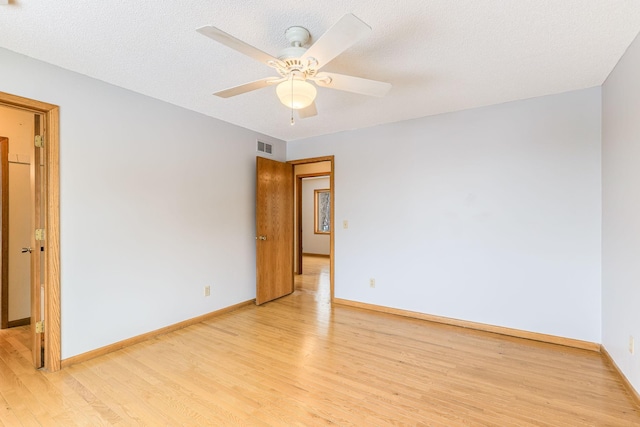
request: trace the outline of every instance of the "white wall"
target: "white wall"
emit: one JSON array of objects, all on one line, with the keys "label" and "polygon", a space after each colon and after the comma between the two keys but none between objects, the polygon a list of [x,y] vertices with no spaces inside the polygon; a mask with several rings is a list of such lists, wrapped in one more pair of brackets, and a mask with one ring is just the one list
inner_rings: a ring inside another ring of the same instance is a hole
[{"label": "white wall", "polygon": [[309,178],[303,179],[302,186],[302,224],[303,236],[302,240],[303,246],[303,253],[309,254],[330,255],[330,235],[326,234],[317,234],[314,232],[315,228],[315,219],[314,215],[315,203],[315,189],[330,189],[330,179],[326,177],[324,178]]},{"label": "white wall", "polygon": [[[603,243],[602,247],[603,269],[602,311],[603,315],[603,344],[614,360],[638,392],[640,392],[640,264],[638,256],[640,252],[640,200],[638,188],[640,181],[640,79],[640,39],[636,39],[603,85],[603,116],[602,120],[603,134]],[[628,351],[629,336],[635,337],[635,356]]]},{"label": "white wall", "polygon": [[[62,359],[247,300],[255,298],[255,159],[257,138],[274,144],[274,159],[285,160],[284,142],[4,50],[0,48],[0,91],[59,105],[61,117],[61,181]],[[211,285],[211,297],[203,297],[204,285]]]},{"label": "white wall", "polygon": [[[601,314],[600,251],[601,199],[600,88],[578,91],[290,142],[287,148],[288,160],[335,154],[335,224],[349,220],[349,229],[335,227],[335,296],[339,298],[595,342],[601,341]],[[369,288],[369,278],[376,279],[376,288]]]}]

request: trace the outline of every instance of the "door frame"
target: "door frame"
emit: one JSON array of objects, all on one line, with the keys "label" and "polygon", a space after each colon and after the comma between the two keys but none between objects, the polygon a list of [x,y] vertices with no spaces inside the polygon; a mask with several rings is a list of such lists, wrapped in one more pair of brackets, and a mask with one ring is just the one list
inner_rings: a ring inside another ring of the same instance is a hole
[{"label": "door frame", "polygon": [[[28,111],[42,116],[44,129],[43,133],[44,141],[44,187],[42,191],[46,201],[44,206],[45,238],[44,244],[45,252],[44,280],[45,284],[44,321],[45,325],[44,344],[44,369],[53,372],[61,369],[61,331],[60,290],[60,222],[59,155],[59,106],[18,96],[0,92],[0,105]],[[38,338],[35,329],[35,322],[31,322],[32,343]]]},{"label": "door frame", "polygon": [[[334,290],[335,268],[334,252],[335,230],[335,181],[334,183],[335,168],[334,155],[319,157],[287,161],[291,164],[294,166],[293,174],[295,178],[295,166],[303,164],[316,163],[330,161],[330,173],[324,172],[317,176],[329,176],[331,192],[330,195],[330,212],[332,224],[330,232],[330,295],[331,305],[334,301]],[[298,206],[300,200],[298,200],[295,205],[295,214],[297,219],[301,213],[301,208],[299,211]],[[298,253],[298,263],[301,263],[302,258],[301,253]],[[301,186],[297,186],[296,190],[297,192],[299,187],[301,190]],[[298,235],[298,230],[295,230],[295,235]],[[300,224],[298,221],[298,229]],[[298,243],[302,243],[300,239]],[[300,250],[301,248],[301,244],[299,244]],[[296,185],[298,182],[296,179]]]}]

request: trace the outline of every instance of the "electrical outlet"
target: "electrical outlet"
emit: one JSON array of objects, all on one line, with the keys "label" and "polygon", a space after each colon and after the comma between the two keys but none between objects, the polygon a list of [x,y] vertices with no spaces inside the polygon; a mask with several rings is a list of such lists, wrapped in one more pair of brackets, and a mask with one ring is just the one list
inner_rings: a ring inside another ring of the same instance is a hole
[{"label": "electrical outlet", "polygon": [[634,338],[635,337],[631,336],[629,338],[629,352],[633,355],[635,353],[634,344]]},{"label": "electrical outlet", "polygon": [[375,280],[376,279],[372,278],[370,280],[370,286],[371,288],[375,288]]},{"label": "electrical outlet", "polygon": [[208,285],[204,287],[204,296],[206,297],[210,296],[210,286]]}]

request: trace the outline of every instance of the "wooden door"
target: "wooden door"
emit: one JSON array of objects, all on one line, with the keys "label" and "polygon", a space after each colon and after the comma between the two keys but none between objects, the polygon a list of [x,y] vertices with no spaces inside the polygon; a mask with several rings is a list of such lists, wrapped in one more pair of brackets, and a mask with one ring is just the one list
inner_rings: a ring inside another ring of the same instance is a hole
[{"label": "wooden door", "polygon": [[293,165],[275,161],[257,156],[256,169],[257,182],[256,191],[256,304],[259,305],[292,293],[294,289],[293,280]]},{"label": "wooden door", "polygon": [[[31,215],[32,219],[31,238],[31,273],[30,277],[31,283],[31,316],[32,356],[33,363],[36,368],[43,367],[43,334],[36,332],[36,326],[44,317],[42,312],[41,303],[42,255],[41,249],[44,245],[44,241],[39,238],[41,236],[36,236],[36,229],[44,229],[42,210],[43,205],[42,192],[42,185],[41,148],[37,148],[32,142],[31,147],[31,175],[30,173],[31,185],[32,208]],[[41,116],[35,113],[35,135],[42,135],[41,122]]]}]

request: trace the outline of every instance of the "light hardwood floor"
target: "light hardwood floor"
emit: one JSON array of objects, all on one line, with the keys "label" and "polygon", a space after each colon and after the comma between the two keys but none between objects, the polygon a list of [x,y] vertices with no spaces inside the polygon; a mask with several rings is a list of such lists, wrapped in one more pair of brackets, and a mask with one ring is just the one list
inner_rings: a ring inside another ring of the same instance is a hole
[{"label": "light hardwood floor", "polygon": [[640,412],[624,389],[621,381],[598,353],[339,306],[331,308],[329,298],[328,258],[305,257],[306,276],[296,278],[296,293],[260,307],[251,306],[51,374],[32,370],[28,348],[29,342],[26,326],[0,331],[0,425],[53,425],[57,426],[142,425],[198,426],[211,425],[308,425],[531,426],[640,426]]}]

